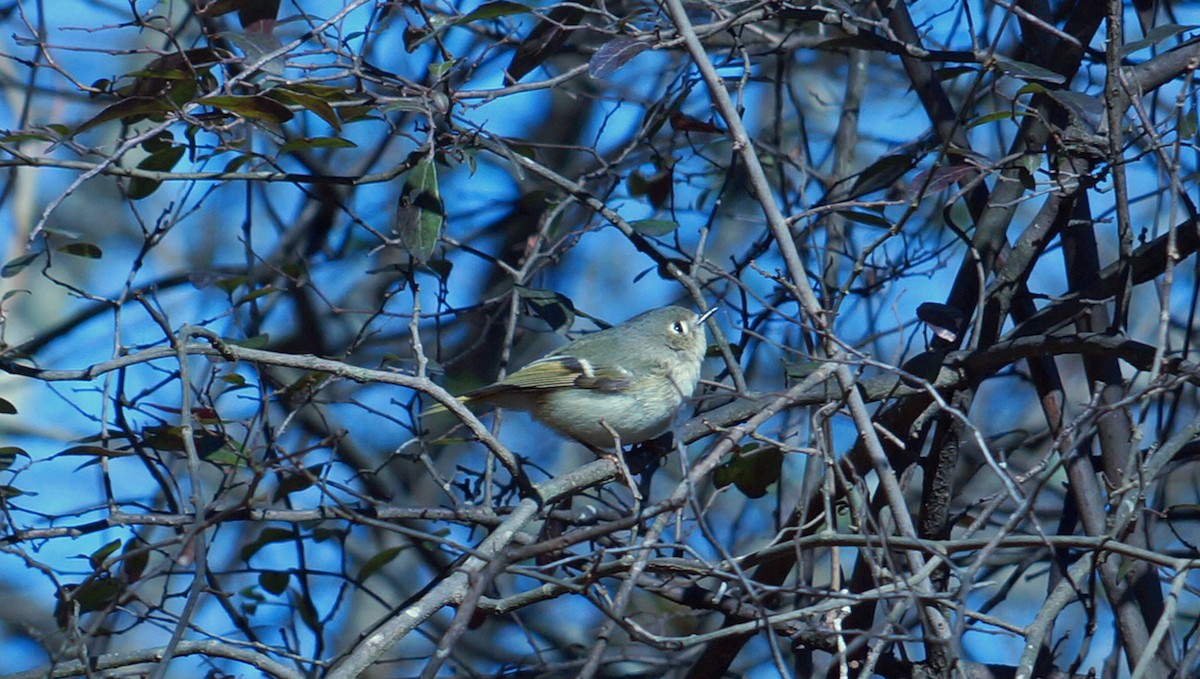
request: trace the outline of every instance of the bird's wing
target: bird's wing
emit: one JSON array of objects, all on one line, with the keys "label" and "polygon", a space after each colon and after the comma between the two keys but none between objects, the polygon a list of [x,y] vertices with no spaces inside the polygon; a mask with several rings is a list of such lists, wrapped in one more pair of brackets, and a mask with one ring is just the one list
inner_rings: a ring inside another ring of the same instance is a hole
[{"label": "bird's wing", "polygon": [[606,391],[618,391],[628,386],[630,375],[622,368],[595,369],[588,360],[566,355],[550,355],[531,363],[510,375],[500,382],[484,389],[511,388],[534,391],[566,388],[591,389]]}]

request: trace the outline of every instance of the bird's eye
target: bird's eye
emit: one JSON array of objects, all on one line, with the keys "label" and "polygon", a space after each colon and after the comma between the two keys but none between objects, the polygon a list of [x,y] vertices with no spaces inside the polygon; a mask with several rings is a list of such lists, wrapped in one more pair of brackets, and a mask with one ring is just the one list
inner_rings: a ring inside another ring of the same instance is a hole
[{"label": "bird's eye", "polygon": [[686,331],[686,325],[680,321],[675,321],[672,326],[672,330],[678,334],[684,334]]}]

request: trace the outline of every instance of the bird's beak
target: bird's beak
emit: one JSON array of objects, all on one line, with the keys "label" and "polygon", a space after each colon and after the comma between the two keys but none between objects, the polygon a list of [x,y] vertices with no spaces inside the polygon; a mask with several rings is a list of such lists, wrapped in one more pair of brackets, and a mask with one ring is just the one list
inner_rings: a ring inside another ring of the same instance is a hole
[{"label": "bird's beak", "polygon": [[719,306],[714,306],[709,309],[701,314],[695,323],[698,325],[702,323],[711,316],[718,310]]}]

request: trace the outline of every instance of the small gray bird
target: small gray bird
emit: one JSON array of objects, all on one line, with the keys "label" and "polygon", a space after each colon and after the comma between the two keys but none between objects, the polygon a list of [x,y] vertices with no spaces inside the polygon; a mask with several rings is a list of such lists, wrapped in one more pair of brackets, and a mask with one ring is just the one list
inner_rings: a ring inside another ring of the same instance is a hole
[{"label": "small gray bird", "polygon": [[[622,324],[580,338],[523,367],[502,380],[457,397],[467,406],[490,405],[529,411],[537,419],[562,434],[598,449],[612,449],[617,437],[622,445],[644,442],[665,432],[672,424],[681,405],[696,390],[707,345],[704,321],[716,311],[716,306],[700,315],[680,306],[667,306],[642,313]],[[446,409],[440,405],[426,410],[428,414]]]}]

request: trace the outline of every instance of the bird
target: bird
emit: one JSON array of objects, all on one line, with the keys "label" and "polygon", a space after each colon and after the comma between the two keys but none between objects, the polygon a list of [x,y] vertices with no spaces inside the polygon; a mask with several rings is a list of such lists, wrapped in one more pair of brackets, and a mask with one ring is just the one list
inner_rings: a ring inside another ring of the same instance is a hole
[{"label": "bird", "polygon": [[[682,306],[667,306],[644,312],[619,325],[581,337],[553,351],[496,382],[456,397],[467,407],[491,406],[529,411],[534,418],[564,436],[601,451],[650,440],[670,429],[683,402],[691,397],[698,383],[708,343],[704,323],[718,307],[699,314]],[[422,414],[433,414],[446,409],[438,404]]]}]

